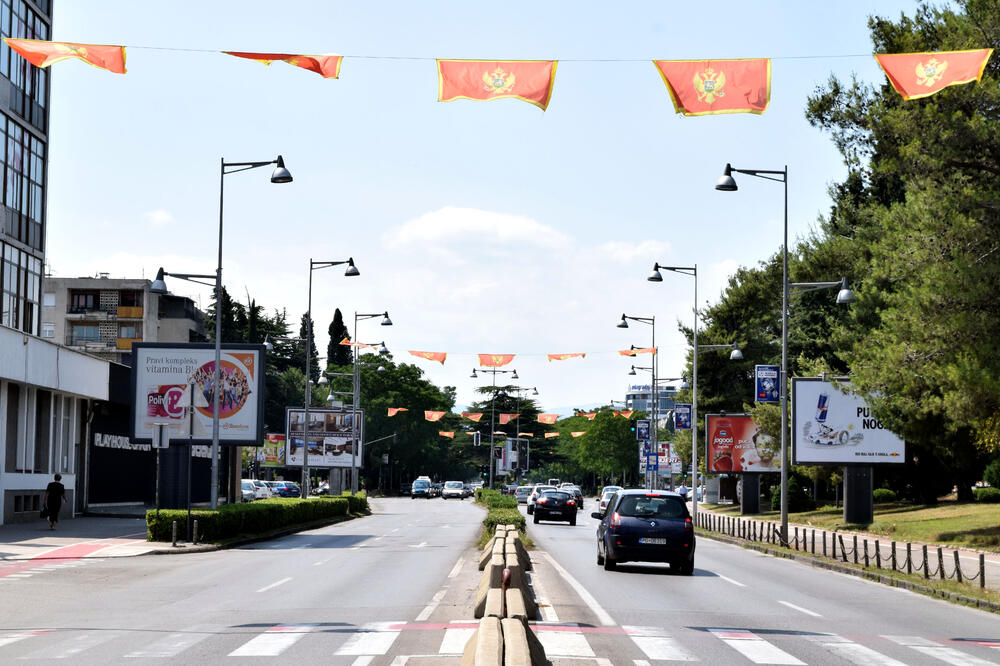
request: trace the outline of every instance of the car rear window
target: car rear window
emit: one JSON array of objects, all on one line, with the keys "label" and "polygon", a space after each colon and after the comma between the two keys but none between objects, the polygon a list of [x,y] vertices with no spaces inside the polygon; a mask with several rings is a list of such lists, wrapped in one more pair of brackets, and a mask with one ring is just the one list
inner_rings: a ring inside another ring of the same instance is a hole
[{"label": "car rear window", "polygon": [[426,481],[421,481],[419,480],[414,482],[412,487],[415,489],[425,489],[430,487],[430,483]]},{"label": "car rear window", "polygon": [[462,483],[460,482],[447,482],[444,487],[451,488],[462,488]]},{"label": "car rear window", "polygon": [[571,494],[561,491],[547,491],[542,494],[542,496],[547,497],[551,497],[562,500],[566,500],[571,498]]},{"label": "car rear window", "polygon": [[628,495],[621,498],[616,510],[619,515],[629,517],[681,518],[684,514],[684,506],[679,498],[663,496]]}]

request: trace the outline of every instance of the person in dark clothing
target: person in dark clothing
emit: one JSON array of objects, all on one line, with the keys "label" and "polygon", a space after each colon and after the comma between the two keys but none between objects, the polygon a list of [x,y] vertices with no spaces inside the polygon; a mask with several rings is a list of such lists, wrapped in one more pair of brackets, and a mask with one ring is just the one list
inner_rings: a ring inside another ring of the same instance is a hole
[{"label": "person in dark clothing", "polygon": [[65,501],[65,488],[61,482],[61,474],[55,474],[54,481],[49,483],[46,489],[44,497],[44,504],[50,524],[50,529],[55,531],[62,502]]}]

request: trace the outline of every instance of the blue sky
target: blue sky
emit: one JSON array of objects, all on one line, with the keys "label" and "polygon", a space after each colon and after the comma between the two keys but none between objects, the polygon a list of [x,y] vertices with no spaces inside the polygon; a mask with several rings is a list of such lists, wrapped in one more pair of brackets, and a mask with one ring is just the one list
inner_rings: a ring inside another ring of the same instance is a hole
[{"label": "blue sky", "polygon": [[[282,153],[295,182],[271,186],[266,169],[226,176],[224,282],[235,297],[286,309],[295,325],[307,306],[308,261],[355,258],[362,275],[348,280],[336,268],[314,272],[313,311],[322,350],[335,306],[351,321],[354,312],[390,311],[395,327],[361,322],[358,338],[365,343],[385,340],[398,361],[419,364],[436,384],[457,386],[460,406],[474,399],[473,389],[489,380],[468,378],[478,353],[518,353],[512,365],[546,410],[623,399],[629,362],[614,350],[650,344],[648,327],[614,328],[622,313],[656,317],[661,376],[680,375],[687,349],[676,320],[692,321],[692,279],[666,275],[662,285],[644,281],[653,262],[699,266],[701,304],[716,301],[732,271],[776,253],[781,241],[782,186],[745,177],[737,194],[718,193],[712,188],[727,161],[744,168],[789,169],[790,236],[806,236],[830,204],[826,189],[845,174],[832,142],[803,119],[807,96],[832,75],[878,83],[884,78],[872,57],[866,18],[913,13],[914,2],[723,2],[711,4],[651,2],[378,2],[120,1],[56,2],[53,40],[127,45],[128,75],[115,75],[72,61],[53,66],[47,267],[56,276],[152,276],[159,265],[176,272],[212,273],[216,262],[220,156],[230,161],[268,160]],[[771,106],[764,115],[677,116],[651,59],[742,58],[773,57]],[[546,113],[519,100],[437,103],[436,58],[560,59],[551,102]],[[279,62],[268,67],[214,52],[224,50],[345,54],[340,80],[331,80]],[[449,352],[445,366],[408,356],[407,349]],[[171,289],[208,303],[209,290],[174,280]],[[547,363],[544,353],[588,352],[584,360]]]}]

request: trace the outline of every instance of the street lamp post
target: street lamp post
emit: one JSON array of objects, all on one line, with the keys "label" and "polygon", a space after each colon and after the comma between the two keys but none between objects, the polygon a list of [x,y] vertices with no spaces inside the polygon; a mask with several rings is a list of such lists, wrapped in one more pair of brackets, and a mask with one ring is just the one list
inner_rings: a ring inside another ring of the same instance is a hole
[{"label": "street lamp post", "polygon": [[783,239],[782,250],[782,304],[781,309],[782,331],[779,405],[781,414],[780,457],[781,462],[780,479],[780,538],[783,545],[788,546],[788,484],[789,462],[787,435],[788,429],[787,388],[788,378],[787,345],[788,304],[790,288],[801,285],[805,290],[830,288],[840,285],[841,290],[837,298],[837,303],[848,303],[854,300],[853,293],[847,287],[845,278],[841,282],[827,283],[790,283],[788,273],[788,171],[787,166],[782,170],[737,169],[727,163],[724,172],[715,185],[715,189],[722,191],[738,191],[738,186],[731,173],[740,173],[782,183],[784,191]]},{"label": "street lamp post", "polygon": [[[492,489],[493,485],[494,469],[495,465],[494,460],[495,413],[496,387],[496,375],[501,374],[512,373],[512,379],[519,380],[516,369],[509,370],[505,370],[482,368],[482,372],[488,372],[493,375],[491,405],[491,422],[489,464],[489,488]],[[477,371],[474,367],[470,378],[477,378]]]},{"label": "street lamp post", "polygon": [[[629,316],[623,313],[620,321],[617,325],[618,328],[628,328],[628,320],[636,321],[650,325],[652,330],[652,340],[651,344],[653,351],[651,395],[652,402],[650,411],[651,421],[650,445],[653,451],[658,451],[658,417],[659,395],[657,391],[658,357],[658,351],[655,340],[655,317],[645,317]],[[647,487],[654,488],[658,483],[655,475],[651,476],[647,465],[646,482]]]},{"label": "street lamp post", "polygon": [[[220,159],[220,192],[217,267],[215,277],[216,314],[215,331],[215,352],[212,391],[213,395],[213,419],[211,457],[210,507],[214,510],[218,508],[218,473],[220,430],[221,391],[219,390],[221,357],[222,263],[224,207],[224,187],[226,175],[275,164],[271,179],[272,183],[280,184],[292,182],[293,178],[285,167],[283,159],[280,155],[275,160],[254,162],[226,162],[224,157]],[[163,277],[171,274],[161,270],[150,289],[151,293],[167,293]],[[186,275],[174,273],[173,276],[183,279],[199,278],[212,277],[192,274]]]},{"label": "street lamp post", "polygon": [[[534,395],[538,395],[537,387],[531,387],[530,389],[526,387],[514,387],[514,389],[517,393],[517,405],[516,410],[518,415],[515,426],[515,445],[518,451],[518,464],[520,467],[520,449],[519,445],[520,433],[520,404],[522,392],[532,391]],[[526,456],[527,461],[530,461],[530,441],[526,441]],[[524,469],[528,472],[527,463]]]},{"label": "street lamp post", "polygon": [[310,258],[309,263],[308,294],[306,320],[305,376],[306,380],[304,407],[304,431],[303,464],[301,497],[309,498],[310,474],[308,461],[309,439],[309,413],[311,398],[311,383],[310,379],[311,365],[311,353],[313,333],[313,324],[311,314],[312,284],[312,275],[314,270],[347,264],[347,268],[344,275],[348,277],[361,275],[356,267],[353,258],[343,261],[317,261]]},{"label": "street lamp post", "polygon": [[[360,408],[360,369],[358,361],[359,353],[359,348],[355,348],[353,355],[353,383],[354,393],[352,401],[352,466],[351,479],[352,493],[357,492],[358,488],[357,478],[358,474],[357,455],[359,445],[360,431],[358,427],[358,412]],[[359,320],[365,320],[377,317],[382,317],[381,326],[393,326],[387,311],[380,313],[354,313],[354,340],[357,341],[357,325]]]}]

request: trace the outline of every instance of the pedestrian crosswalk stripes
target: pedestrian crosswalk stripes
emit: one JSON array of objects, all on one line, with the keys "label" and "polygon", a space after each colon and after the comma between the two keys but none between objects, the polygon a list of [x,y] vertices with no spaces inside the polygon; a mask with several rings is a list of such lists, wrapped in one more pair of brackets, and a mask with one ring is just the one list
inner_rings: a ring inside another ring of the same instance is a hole
[{"label": "pedestrian crosswalk stripes", "polygon": [[[181,660],[213,654],[235,657],[295,657],[319,648],[332,657],[330,662],[342,666],[395,663],[404,664],[436,663],[451,663],[459,658],[478,624],[474,619],[441,623],[375,622],[349,627],[319,623],[293,623],[268,625],[195,625],[156,633],[150,639],[150,630],[23,629],[0,632],[0,664],[19,659],[74,659],[88,662],[144,659]],[[550,660],[579,664],[655,664],[667,662],[740,663],[802,665],[833,662],[870,666],[900,666],[917,663],[971,666],[1000,665],[997,653],[1000,642],[987,638],[950,639],[903,635],[845,636],[823,632],[717,627],[598,626],[539,622],[531,624]]]}]

